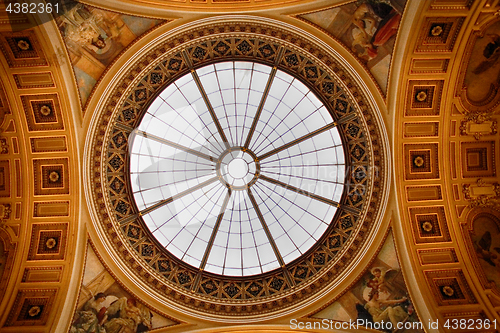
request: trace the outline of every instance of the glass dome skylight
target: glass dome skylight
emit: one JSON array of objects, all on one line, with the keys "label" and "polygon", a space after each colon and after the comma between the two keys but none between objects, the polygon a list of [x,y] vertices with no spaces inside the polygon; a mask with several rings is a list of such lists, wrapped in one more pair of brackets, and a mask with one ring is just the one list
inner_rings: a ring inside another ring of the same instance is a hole
[{"label": "glass dome skylight", "polygon": [[286,265],[303,254],[317,242],[333,219],[343,192],[345,167],[344,154],[341,139],[331,115],[318,98],[301,82],[282,71],[258,63],[231,61],[206,66],[180,78],[164,90],[150,105],[139,126],[131,135],[130,177],[136,203],[146,225],[159,242],[169,251],[184,262],[208,272],[231,276],[245,276],[264,273]]}]

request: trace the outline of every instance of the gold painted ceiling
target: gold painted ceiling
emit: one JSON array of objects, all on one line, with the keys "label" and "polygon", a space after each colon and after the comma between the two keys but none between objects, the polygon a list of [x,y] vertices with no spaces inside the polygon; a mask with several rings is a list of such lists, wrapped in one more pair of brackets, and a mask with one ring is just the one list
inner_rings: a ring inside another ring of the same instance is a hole
[{"label": "gold painted ceiling", "polygon": [[[494,320],[500,321],[500,187],[498,179],[499,144],[497,125],[499,109],[500,28],[498,0],[358,1],[253,0],[241,1],[189,0],[177,1],[82,1],[57,17],[5,12],[9,2],[0,3],[0,332],[137,332],[149,330],[156,332],[263,332],[322,331],[324,321],[338,328],[368,312],[372,322],[423,323],[422,330],[446,332],[445,324],[468,322],[477,331],[495,331]],[[128,193],[127,139],[153,97],[173,80],[199,67],[223,60],[250,60],[276,67],[301,80],[327,105],[342,135],[352,171],[340,206],[339,223],[297,261],[278,270],[248,279],[214,276],[175,261],[146,237],[140,213]],[[421,328],[407,328],[401,331],[416,332]]]}]

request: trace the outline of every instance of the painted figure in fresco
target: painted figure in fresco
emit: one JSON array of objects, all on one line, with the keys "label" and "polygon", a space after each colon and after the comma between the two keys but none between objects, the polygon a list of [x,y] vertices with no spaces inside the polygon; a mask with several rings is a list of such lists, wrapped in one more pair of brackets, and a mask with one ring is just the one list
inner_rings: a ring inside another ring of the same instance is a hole
[{"label": "painted figure in fresco", "polygon": [[367,287],[371,288],[379,292],[379,297],[383,299],[390,297],[391,294],[395,294],[398,296],[401,294],[396,289],[396,287],[392,285],[391,281],[397,278],[400,273],[396,270],[389,269],[389,270],[379,267],[375,267],[370,270],[373,277],[367,282]]},{"label": "painted figure in fresco", "polygon": [[356,305],[357,318],[371,323],[391,322],[394,328],[398,322],[413,321],[416,319],[412,315],[414,312],[413,306],[409,299],[405,296],[407,293],[402,276],[400,271],[396,269],[389,269],[382,267],[372,267],[370,270],[371,275],[367,277],[366,284],[363,290],[363,297],[366,302],[364,306],[360,304]]},{"label": "painted figure in fresco", "polygon": [[102,325],[103,318],[102,317],[103,309],[105,309],[102,305],[106,298],[106,295],[103,293],[99,293],[85,303],[81,310],[77,311],[78,318],[72,326],[71,325],[70,333],[106,333],[106,331]]},{"label": "painted figure in fresco", "polygon": [[376,267],[371,270],[371,272],[374,277],[368,281],[367,286],[371,288],[379,291],[386,290],[385,277],[386,271],[382,272],[381,268]]},{"label": "painted figure in fresco", "polygon": [[377,55],[377,47],[384,45],[390,38],[396,34],[401,18],[401,14],[396,11],[391,5],[380,1],[372,1],[360,4],[352,15],[352,22],[357,27],[352,30],[353,43],[352,41],[352,50],[357,53],[359,57],[365,60],[374,59]]},{"label": "painted figure in fresco", "polygon": [[110,305],[106,312],[104,320],[104,326],[106,330],[106,333],[133,333],[146,331],[152,328],[152,315],[148,308],[145,307],[141,304],[137,304],[136,300],[132,298],[122,297]]},{"label": "painted figure in fresco", "polygon": [[479,64],[473,71],[474,74],[480,74],[484,72],[490,68],[496,63],[500,56],[500,35],[493,33],[486,34],[486,38],[491,38],[492,42],[488,43],[483,51],[483,55],[486,59]]},{"label": "painted figure in fresco", "polygon": [[95,58],[102,62],[106,65],[110,56],[115,54],[125,46],[120,43],[120,28],[117,22],[114,21],[98,10],[89,10],[84,4],[79,4],[61,16],[63,23],[61,30],[68,41],[91,52]]},{"label": "painted figure in fresco", "polygon": [[105,33],[98,27],[102,20],[102,17],[94,15],[83,5],[79,4],[62,16],[65,22],[64,35],[69,39],[75,42],[82,47],[85,46],[93,50],[97,49],[101,49],[105,47],[104,37],[101,34]]},{"label": "painted figure in fresco", "polygon": [[497,266],[498,262],[498,254],[500,254],[500,247],[494,247],[494,249],[491,249],[492,241],[492,237],[490,232],[486,231],[478,242],[477,241],[476,251],[478,258],[482,259],[490,265],[493,266]]},{"label": "painted figure in fresco", "polygon": [[369,313],[372,317],[373,322],[383,322],[391,321],[393,327],[397,327],[397,323],[405,321],[409,317],[408,313],[404,311],[402,307],[398,305],[395,306],[393,305],[403,303],[407,301],[406,297],[396,300],[379,300],[379,293],[376,289],[372,289],[369,295],[369,299],[365,306],[365,308]]}]

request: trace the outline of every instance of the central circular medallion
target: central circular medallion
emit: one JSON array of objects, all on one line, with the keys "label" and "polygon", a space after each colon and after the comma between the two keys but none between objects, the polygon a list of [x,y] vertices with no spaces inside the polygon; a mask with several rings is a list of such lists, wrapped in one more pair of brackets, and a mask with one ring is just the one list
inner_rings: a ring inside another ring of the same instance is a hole
[{"label": "central circular medallion", "polygon": [[233,190],[244,190],[249,188],[256,180],[259,174],[260,166],[255,155],[243,147],[233,147],[221,155],[216,165],[217,174],[222,183]]},{"label": "central circular medallion", "polygon": [[236,158],[229,162],[228,167],[228,172],[231,177],[237,178],[241,178],[245,177],[248,173],[248,166],[246,162],[242,159],[240,158]]}]

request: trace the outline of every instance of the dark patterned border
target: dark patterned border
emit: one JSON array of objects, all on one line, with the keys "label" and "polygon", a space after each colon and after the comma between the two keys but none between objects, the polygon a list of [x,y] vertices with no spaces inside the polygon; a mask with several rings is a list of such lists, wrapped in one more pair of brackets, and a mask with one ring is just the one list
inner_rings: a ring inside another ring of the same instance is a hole
[{"label": "dark patterned border", "polygon": [[[188,307],[216,315],[238,316],[271,312],[304,300],[337,279],[364,246],[366,237],[371,231],[381,206],[382,190],[385,186],[385,154],[380,131],[369,103],[348,72],[326,51],[293,33],[260,24],[221,24],[194,29],[169,39],[145,55],[118,83],[103,109],[92,137],[92,150],[91,173],[94,184],[92,198],[102,227],[124,263],[142,280],[163,296]],[[149,103],[167,85],[190,71],[191,63],[194,68],[218,61],[235,59],[255,61],[276,66],[302,80],[320,97],[338,124],[348,158],[349,173],[341,207],[330,227],[312,249],[282,270],[277,270],[261,275],[243,278],[224,277],[202,272],[179,261],[160,246],[144,227],[132,198],[128,176],[128,135],[139,122]]]}]

